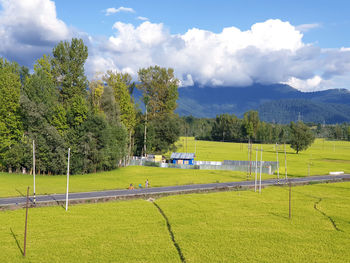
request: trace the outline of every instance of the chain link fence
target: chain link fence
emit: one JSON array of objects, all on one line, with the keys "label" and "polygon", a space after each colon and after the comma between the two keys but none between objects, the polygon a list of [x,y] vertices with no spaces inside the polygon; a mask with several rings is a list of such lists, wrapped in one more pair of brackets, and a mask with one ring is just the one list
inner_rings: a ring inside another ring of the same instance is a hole
[{"label": "chain link fence", "polygon": [[[194,165],[181,164],[163,163],[151,161],[146,158],[135,157],[130,160],[130,165],[138,165],[156,167],[169,168],[188,169],[211,170],[220,170],[241,171],[246,172],[250,171],[255,174],[255,169],[257,164],[257,172],[260,173],[260,161],[257,162],[226,160],[222,162],[198,161],[196,161]],[[277,162],[268,161],[264,161],[261,163],[262,167],[262,173],[269,174],[273,174],[277,169]]]}]

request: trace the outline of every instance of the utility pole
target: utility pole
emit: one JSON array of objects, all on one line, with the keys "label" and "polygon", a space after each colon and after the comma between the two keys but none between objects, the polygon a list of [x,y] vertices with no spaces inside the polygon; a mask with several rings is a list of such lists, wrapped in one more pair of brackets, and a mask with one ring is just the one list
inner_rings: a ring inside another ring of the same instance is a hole
[{"label": "utility pole", "polygon": [[69,171],[70,163],[69,165],[70,161],[70,147],[68,150],[68,157],[67,172],[67,183],[66,198],[66,212],[68,209],[68,200],[69,184]]},{"label": "utility pole", "polygon": [[257,185],[257,173],[258,167],[257,169],[258,155],[258,148],[256,148],[256,156],[255,171],[255,185],[254,183],[255,187],[255,191],[256,193]]},{"label": "utility pole", "polygon": [[186,142],[186,154],[187,152],[187,126],[185,126]]},{"label": "utility pole", "polygon": [[250,142],[250,172],[249,176],[251,177],[252,169],[252,145],[253,147],[251,140]]},{"label": "utility pole", "polygon": [[286,145],[284,142],[284,146],[285,160],[285,177],[286,181],[288,177],[287,174],[287,164],[286,149]]},{"label": "utility pole", "polygon": [[247,161],[248,159],[247,168],[247,179],[248,181],[249,173],[249,160],[250,152],[249,154],[250,148],[249,142],[248,140],[247,149],[248,158]]},{"label": "utility pole", "polygon": [[276,151],[277,165],[277,178],[278,180],[277,181],[279,185],[279,165],[278,150],[278,145],[276,142]]},{"label": "utility pole", "polygon": [[291,188],[292,186],[291,181],[289,181],[289,219],[291,219]]},{"label": "utility pole", "polygon": [[324,145],[325,139],[323,137],[323,151],[324,149]]},{"label": "utility pole", "polygon": [[301,122],[302,120],[302,116],[300,112],[298,114],[298,122]]},{"label": "utility pole", "polygon": [[28,185],[27,192],[26,206],[26,210],[25,225],[24,240],[24,245],[23,254],[24,258],[26,255],[26,245],[27,229],[28,214],[28,210],[29,196],[29,187]]},{"label": "utility pole", "polygon": [[195,152],[194,150],[196,156],[196,138],[194,138],[195,148]]},{"label": "utility pole", "polygon": [[260,166],[260,176],[259,189],[259,193],[261,193],[261,184],[262,170],[262,155],[263,149],[261,144],[261,150],[259,151],[261,151]]},{"label": "utility pole", "polygon": [[147,137],[147,118],[148,114],[147,109],[147,102],[145,106],[146,107],[145,114],[145,120],[144,135],[144,155],[146,158],[147,147],[146,149]]},{"label": "utility pole", "polygon": [[33,202],[35,206],[36,200],[36,192],[35,183],[36,185],[35,180],[35,169],[36,171],[35,163],[36,159],[35,161],[35,142],[33,139],[33,177],[34,181],[33,194]]}]

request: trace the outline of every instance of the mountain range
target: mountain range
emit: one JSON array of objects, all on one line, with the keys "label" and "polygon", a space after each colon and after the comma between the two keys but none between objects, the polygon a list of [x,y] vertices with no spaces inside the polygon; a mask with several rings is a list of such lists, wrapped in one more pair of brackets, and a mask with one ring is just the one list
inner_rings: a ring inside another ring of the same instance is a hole
[{"label": "mountain range", "polygon": [[197,117],[204,117],[211,118],[223,113],[235,114],[238,117],[242,117],[244,113],[249,110],[257,110],[261,120],[269,122],[284,123],[300,120],[307,122],[323,123],[330,124],[346,122],[350,122],[350,91],[346,89],[331,89],[322,91],[308,92],[302,92],[287,85],[283,84],[277,84],[267,85],[255,84],[248,87],[219,87],[207,86],[203,87],[197,86],[183,87],[179,88],[179,95],[177,113],[181,116],[191,115]]}]

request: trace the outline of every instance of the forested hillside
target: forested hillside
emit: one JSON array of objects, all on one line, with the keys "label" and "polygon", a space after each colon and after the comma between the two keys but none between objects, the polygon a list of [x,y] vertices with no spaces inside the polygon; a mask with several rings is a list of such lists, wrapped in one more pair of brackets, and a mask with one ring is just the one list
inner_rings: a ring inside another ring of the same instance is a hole
[{"label": "forested hillside", "polygon": [[304,122],[318,122],[332,124],[350,121],[350,92],[347,90],[331,90],[312,92],[301,92],[287,85],[281,84],[267,85],[255,84],[248,87],[201,87],[197,86],[187,87],[183,87],[179,89],[179,105],[177,112],[182,116],[186,116],[191,115],[197,117],[203,117],[212,118],[222,113],[234,114],[239,117],[243,117],[244,112],[251,110],[258,110],[262,120],[269,122],[288,123],[291,121],[297,121],[300,113]]}]

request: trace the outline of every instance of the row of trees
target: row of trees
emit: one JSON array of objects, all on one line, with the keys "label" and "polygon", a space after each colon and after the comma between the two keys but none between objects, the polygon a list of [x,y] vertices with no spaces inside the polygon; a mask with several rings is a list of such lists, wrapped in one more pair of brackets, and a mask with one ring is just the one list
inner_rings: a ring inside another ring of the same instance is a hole
[{"label": "row of trees", "polygon": [[350,141],[350,124],[346,123],[339,124],[333,125],[328,125],[317,123],[319,124],[315,124],[316,128],[315,132],[316,136],[322,138],[326,138],[336,140],[346,140]]},{"label": "row of trees", "polygon": [[[0,170],[17,171],[24,169],[28,171],[32,169],[32,141],[35,140],[36,148],[36,167],[38,173],[61,174],[66,170],[67,149],[71,147],[71,173],[84,173],[114,169],[134,153],[145,154],[147,150],[154,152],[166,152],[178,138],[180,132],[178,116],[173,113],[176,107],[178,81],[174,76],[172,69],[167,69],[156,66],[139,70],[139,85],[134,84],[129,74],[109,71],[89,83],[84,71],[84,64],[88,56],[88,50],[81,39],[72,39],[72,42],[60,42],[53,50],[51,55],[45,55],[36,62],[32,75],[28,69],[0,58]],[[143,91],[143,100],[149,113],[142,113],[132,96],[135,87]]]},{"label": "row of trees", "polygon": [[295,149],[297,153],[311,145],[315,137],[310,128],[302,122],[291,122],[290,125],[273,124],[260,121],[259,116],[257,111],[247,111],[242,119],[237,118],[235,115],[225,114],[220,115],[213,119],[198,119],[191,116],[182,118],[182,134],[194,136],[200,140],[208,140],[234,142],[246,142],[251,141],[259,143],[290,143],[291,147]]}]

